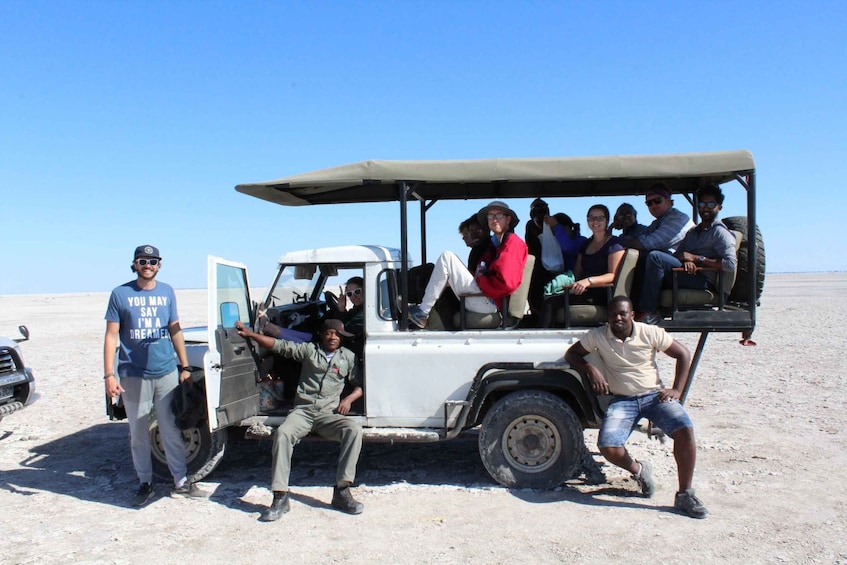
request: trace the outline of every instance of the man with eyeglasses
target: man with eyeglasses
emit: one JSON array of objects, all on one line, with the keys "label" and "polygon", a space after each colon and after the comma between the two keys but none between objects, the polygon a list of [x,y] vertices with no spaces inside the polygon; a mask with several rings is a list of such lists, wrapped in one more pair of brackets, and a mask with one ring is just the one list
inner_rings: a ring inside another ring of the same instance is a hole
[{"label": "man with eyeglasses", "polygon": [[[717,217],[724,200],[724,195],[719,186],[710,183],[697,191],[698,211],[702,222],[688,231],[673,256],[659,252],[651,252],[647,257],[639,302],[639,309],[643,322],[650,324],[658,324],[661,319],[657,312],[659,298],[662,288],[671,284],[672,269],[684,267],[686,272],[678,274],[678,287],[692,289],[710,289],[721,292],[717,287],[717,269],[723,270],[724,276],[733,277],[737,267],[734,235]],[[701,266],[709,268],[700,270]]]},{"label": "man with eyeglasses", "polygon": [[149,425],[150,413],[155,405],[160,436],[174,484],[171,495],[190,497],[207,496],[193,483],[188,481],[183,438],[171,408],[174,394],[181,382],[191,378],[188,357],[179,321],[175,294],[171,286],[155,279],[162,265],[159,250],[151,245],[143,245],[136,248],[131,269],[137,278],[112,290],[105,318],[107,322],[104,344],[104,383],[107,396],[114,399],[121,395],[126,409],[130,432],[132,460],[140,485],[131,503],[137,507],[145,505],[154,494]]}]

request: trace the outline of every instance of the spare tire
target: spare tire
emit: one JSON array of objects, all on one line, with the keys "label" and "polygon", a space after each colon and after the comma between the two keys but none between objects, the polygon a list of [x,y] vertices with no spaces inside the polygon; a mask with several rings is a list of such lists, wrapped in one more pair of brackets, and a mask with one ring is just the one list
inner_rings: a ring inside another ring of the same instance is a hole
[{"label": "spare tire", "polygon": [[[738,263],[736,280],[729,297],[729,302],[750,304],[749,289],[751,273],[748,268],[748,259],[749,247],[747,218],[743,216],[736,216],[723,219],[723,223],[731,230],[741,231],[742,239],[738,254]],[[751,274],[755,279],[755,301],[758,306],[763,291],[765,275],[765,253],[761,231],[757,225],[755,230],[756,236],[756,255],[755,272]]]}]

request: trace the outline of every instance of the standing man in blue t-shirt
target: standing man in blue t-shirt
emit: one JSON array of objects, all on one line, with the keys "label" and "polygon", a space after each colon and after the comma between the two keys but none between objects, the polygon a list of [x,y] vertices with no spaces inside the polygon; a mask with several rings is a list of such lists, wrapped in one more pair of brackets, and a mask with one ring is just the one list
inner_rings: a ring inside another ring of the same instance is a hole
[{"label": "standing man in blue t-shirt", "polygon": [[174,394],[180,383],[191,377],[184,338],[180,327],[175,294],[171,286],[155,280],[162,263],[159,250],[150,244],[136,247],[131,268],[138,278],[113,289],[105,317],[107,324],[104,343],[104,379],[106,394],[112,399],[122,395],[129,424],[133,465],[141,484],[132,502],[133,506],[144,506],[153,496],[150,434],[148,429],[151,410],[155,406],[160,434],[170,472],[174,480],[173,495],[203,498],[204,493],[188,480],[182,432],[177,425],[171,407]]}]

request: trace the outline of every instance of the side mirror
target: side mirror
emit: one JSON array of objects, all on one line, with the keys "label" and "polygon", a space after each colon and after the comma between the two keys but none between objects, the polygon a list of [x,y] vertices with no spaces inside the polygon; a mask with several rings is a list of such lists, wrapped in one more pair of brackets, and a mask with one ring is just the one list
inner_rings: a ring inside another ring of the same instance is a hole
[{"label": "side mirror", "polygon": [[21,334],[24,337],[22,338],[15,339],[16,342],[20,342],[29,340],[30,336],[30,333],[28,329],[25,325],[19,325],[18,329]]}]

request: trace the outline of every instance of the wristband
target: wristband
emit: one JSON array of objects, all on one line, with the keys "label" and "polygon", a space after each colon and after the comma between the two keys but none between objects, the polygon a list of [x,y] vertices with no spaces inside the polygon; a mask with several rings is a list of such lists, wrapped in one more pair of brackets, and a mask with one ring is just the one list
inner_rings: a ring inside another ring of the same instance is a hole
[{"label": "wristband", "polygon": [[114,372],[110,372],[103,376],[104,381],[110,377],[115,377],[115,373]]},{"label": "wristband", "polygon": [[592,281],[590,275],[588,278],[587,276],[587,280],[590,286],[591,284],[592,286]]}]

